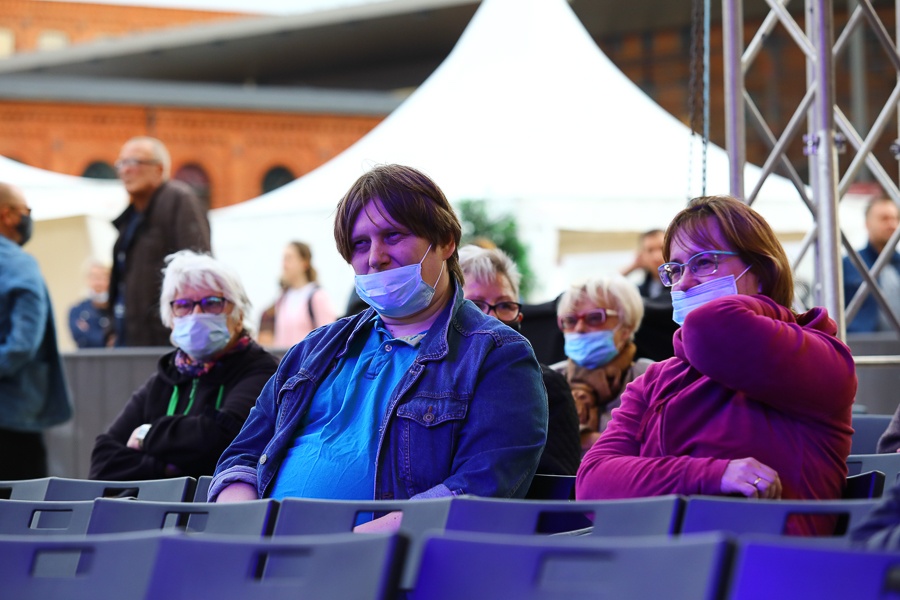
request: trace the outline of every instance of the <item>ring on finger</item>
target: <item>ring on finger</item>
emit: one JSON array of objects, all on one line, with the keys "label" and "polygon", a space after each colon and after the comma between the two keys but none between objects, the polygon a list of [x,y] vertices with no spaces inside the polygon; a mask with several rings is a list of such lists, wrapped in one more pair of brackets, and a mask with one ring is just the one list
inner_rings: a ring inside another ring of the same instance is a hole
[{"label": "ring on finger", "polygon": [[761,477],[757,477],[753,483],[752,485],[756,488],[762,479]]}]

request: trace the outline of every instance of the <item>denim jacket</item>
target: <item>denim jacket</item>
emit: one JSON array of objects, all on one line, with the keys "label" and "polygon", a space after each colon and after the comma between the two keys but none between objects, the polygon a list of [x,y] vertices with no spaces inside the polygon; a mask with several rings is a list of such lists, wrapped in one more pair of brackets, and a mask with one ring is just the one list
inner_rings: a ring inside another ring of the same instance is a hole
[{"label": "denim jacket", "polygon": [[[847,333],[878,331],[880,308],[873,295],[869,295],[863,302],[854,319],[847,324]],[[845,303],[849,303],[864,280],[862,275],[857,270],[849,258],[845,256],[843,260],[844,293]],[[878,257],[877,253],[870,243],[858,252],[867,268],[872,268]],[[894,251],[888,263],[900,271],[900,253]]]},{"label": "denim jacket", "polygon": [[16,244],[0,235],[0,399],[0,428],[19,431],[37,432],[67,420],[71,417],[72,409],[61,360],[56,343],[56,335],[49,295],[36,261]]},{"label": "denim jacket", "polygon": [[[546,440],[548,405],[539,365],[527,340],[495,319],[482,314],[473,304],[464,300],[460,286],[456,285],[454,297],[420,343],[417,358],[394,390],[381,422],[373,425],[373,434],[379,438],[373,499],[410,499],[466,494],[499,497],[524,497],[533,477]],[[375,315],[372,309],[317,329],[285,355],[277,371],[264,388],[241,432],[220,458],[208,495],[212,502],[226,485],[240,481],[256,486],[260,498],[268,496],[280,466],[320,384],[348,350],[363,324]]]}]

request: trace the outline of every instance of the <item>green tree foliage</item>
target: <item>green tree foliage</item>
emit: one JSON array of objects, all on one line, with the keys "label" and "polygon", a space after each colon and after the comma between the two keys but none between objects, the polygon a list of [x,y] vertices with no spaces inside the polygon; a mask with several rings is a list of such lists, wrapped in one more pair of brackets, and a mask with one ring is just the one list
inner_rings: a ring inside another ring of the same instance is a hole
[{"label": "green tree foliage", "polygon": [[527,298],[534,285],[534,275],[529,263],[527,247],[519,240],[517,224],[513,216],[507,214],[492,218],[488,214],[485,200],[462,200],[457,206],[462,228],[462,245],[472,243],[480,238],[488,240],[507,253],[516,263],[522,275],[522,280],[520,286],[520,293],[523,298]]}]

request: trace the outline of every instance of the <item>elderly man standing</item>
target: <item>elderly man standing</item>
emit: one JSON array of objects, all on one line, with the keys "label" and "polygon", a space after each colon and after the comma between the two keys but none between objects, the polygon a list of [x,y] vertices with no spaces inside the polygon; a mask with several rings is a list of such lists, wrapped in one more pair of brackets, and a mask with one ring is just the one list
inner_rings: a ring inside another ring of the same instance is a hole
[{"label": "elderly man standing", "polygon": [[210,234],[209,225],[199,200],[190,188],[182,182],[170,180],[171,159],[163,143],[152,137],[135,137],[126,142],[116,163],[118,173],[129,195],[130,205],[113,223],[120,233],[113,250],[113,265],[110,284],[110,305],[113,311],[114,339],[116,346],[160,346],[169,344],[169,332],[160,322],[158,305],[165,257],[179,250],[188,249],[200,252],[210,252]]},{"label": "elderly man standing", "polygon": [[0,182],[0,454],[6,458],[0,462],[0,479],[7,480],[39,478],[47,475],[47,455],[41,430],[69,420],[72,411],[56,340],[55,328],[49,295],[36,260],[20,248],[32,237],[31,211],[19,189]]}]

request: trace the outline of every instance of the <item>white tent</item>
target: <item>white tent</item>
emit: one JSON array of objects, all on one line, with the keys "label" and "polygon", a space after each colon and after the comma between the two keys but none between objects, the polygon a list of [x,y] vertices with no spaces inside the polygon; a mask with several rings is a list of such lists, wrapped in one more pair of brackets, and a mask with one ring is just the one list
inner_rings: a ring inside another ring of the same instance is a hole
[{"label": "white tent", "polygon": [[127,195],[120,181],[98,180],[71,176],[28,166],[0,156],[0,181],[14,185],[22,190],[36,223],[34,236],[24,249],[37,259],[51,294],[60,345],[64,350],[75,347],[68,332],[67,319],[68,307],[83,297],[86,291],[83,266],[87,259],[92,257],[111,262],[112,248],[117,233],[110,222],[127,206]]},{"label": "white tent", "polygon": [[[282,247],[290,238],[310,242],[324,285],[339,304],[352,289],[352,272],[337,255],[331,232],[333,208],[354,180],[375,163],[401,163],[416,167],[433,177],[451,201],[485,199],[493,211],[515,213],[530,254],[532,265],[543,285],[536,296],[553,297],[569,277],[560,275],[559,237],[561,231],[634,232],[665,226],[689,195],[699,195],[701,175],[699,152],[689,160],[690,131],[645,95],[604,56],[564,0],[484,0],[448,58],[412,95],[373,131],[333,160],[291,184],[252,201],[212,212],[213,246],[217,255],[238,267],[255,303],[268,302],[274,294]],[[781,231],[804,231],[813,220],[788,181],[773,177],[764,185],[757,207]],[[707,192],[727,193],[728,158],[723,150],[713,147],[709,150]],[[747,168],[748,186],[759,180],[759,169]]]}]

